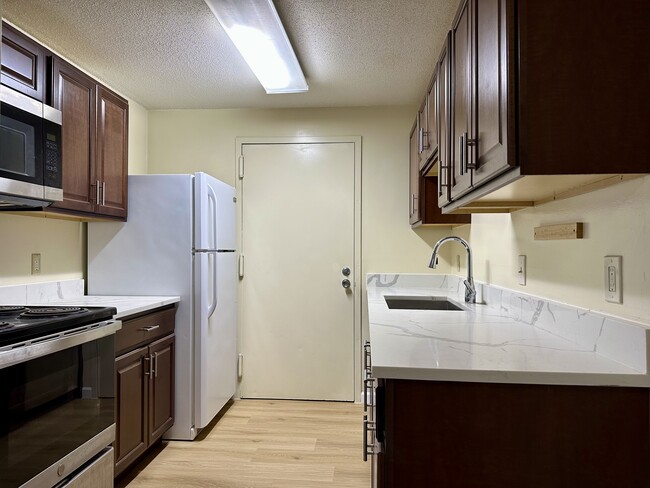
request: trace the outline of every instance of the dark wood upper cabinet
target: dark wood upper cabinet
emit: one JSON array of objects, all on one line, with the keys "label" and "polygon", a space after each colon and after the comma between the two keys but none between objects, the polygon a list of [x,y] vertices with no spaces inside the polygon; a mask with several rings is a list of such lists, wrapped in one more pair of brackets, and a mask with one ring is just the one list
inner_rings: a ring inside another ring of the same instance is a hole
[{"label": "dark wood upper cabinet", "polygon": [[448,202],[450,198],[450,173],[451,163],[450,130],[451,126],[450,95],[451,90],[450,75],[450,55],[449,51],[450,37],[448,36],[441,53],[437,68],[438,88],[438,116],[437,120],[438,132],[438,176],[437,180],[438,188],[438,203],[440,207]]},{"label": "dark wood upper cabinet", "polygon": [[467,166],[468,158],[466,140],[470,134],[471,116],[471,51],[472,39],[471,8],[472,0],[463,0],[451,31],[451,97],[450,101],[451,109],[450,143],[451,153],[451,170],[450,193],[451,198],[455,199],[469,191],[472,186],[472,175]]},{"label": "dark wood upper cabinet", "polygon": [[478,185],[511,168],[507,154],[508,126],[508,75],[506,25],[507,14],[505,0],[475,0],[472,4],[473,52],[470,52],[470,90],[471,122],[469,138],[466,142],[468,154],[468,165],[472,170],[472,185]]},{"label": "dark wood upper cabinet", "polygon": [[1,83],[44,103],[46,92],[46,62],[49,51],[41,45],[4,22],[2,23],[1,72],[0,77]]},{"label": "dark wood upper cabinet", "polygon": [[44,209],[48,212],[90,218],[105,218],[126,220],[127,210],[128,160],[128,102],[103,86],[82,71],[58,57],[52,59],[52,99],[54,107],[60,109],[63,115],[62,135],[63,185],[64,200]]},{"label": "dark wood upper cabinet", "polygon": [[420,172],[419,129],[420,125],[417,120],[410,132],[409,147],[409,223],[412,225],[417,223],[421,220],[420,215],[420,206],[419,179]]},{"label": "dark wood upper cabinet", "polygon": [[99,193],[101,197],[96,212],[105,215],[126,218],[127,212],[128,148],[128,102],[101,85],[97,85],[97,154],[96,183],[100,186]]},{"label": "dark wood upper cabinet", "polygon": [[[650,63],[642,62],[650,51],[650,10],[646,1],[634,0],[623,3],[606,0],[591,0],[529,2],[517,0],[462,0],[450,31],[450,41],[444,46],[438,66],[438,143],[440,155],[438,199],[445,212],[510,211],[579,194],[650,172],[650,156],[638,146],[650,132]],[[449,80],[444,82],[445,66],[449,65]],[[612,25],[625,26],[612,30]]]},{"label": "dark wood upper cabinet", "polygon": [[94,212],[97,201],[95,161],[96,139],[96,118],[95,114],[96,82],[80,70],[59,58],[53,58],[52,65],[53,106],[61,111],[63,116],[62,133],[63,189],[64,200],[53,204],[52,208],[62,209],[90,213]]},{"label": "dark wood upper cabinet", "polygon": [[62,112],[62,168],[63,200],[38,211],[25,212],[32,215],[42,215],[83,220],[126,220],[128,199],[128,101],[118,95],[70,63],[53,54],[45,47],[3,22],[2,27],[2,83],[54,107]]}]

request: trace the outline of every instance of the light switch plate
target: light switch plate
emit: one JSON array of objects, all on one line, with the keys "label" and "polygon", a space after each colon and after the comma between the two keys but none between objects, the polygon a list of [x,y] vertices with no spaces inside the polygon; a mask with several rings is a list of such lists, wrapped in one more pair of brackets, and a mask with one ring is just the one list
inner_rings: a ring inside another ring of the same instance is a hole
[{"label": "light switch plate", "polygon": [[517,270],[518,281],[519,285],[524,286],[526,285],[526,255],[519,255],[518,258],[518,272]]},{"label": "light switch plate", "polygon": [[604,256],[604,292],[606,301],[614,303],[622,303],[622,256]]},{"label": "light switch plate", "polygon": [[33,275],[42,273],[41,272],[41,254],[39,253],[35,253],[31,254],[31,274]]}]

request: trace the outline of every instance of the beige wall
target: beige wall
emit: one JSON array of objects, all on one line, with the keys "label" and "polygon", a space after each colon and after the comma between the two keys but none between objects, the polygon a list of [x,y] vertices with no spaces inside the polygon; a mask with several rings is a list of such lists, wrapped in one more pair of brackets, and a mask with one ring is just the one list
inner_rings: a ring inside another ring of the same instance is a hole
[{"label": "beige wall", "polygon": [[[86,225],[78,222],[46,218],[12,215],[0,213],[0,285],[84,278],[86,266]],[[129,173],[147,173],[147,110],[136,102],[129,100]],[[42,260],[42,270],[40,275],[31,275],[31,253],[40,253]]]},{"label": "beige wall", "polygon": [[[368,108],[277,110],[218,110],[150,111],[149,116],[149,173],[171,173],[205,171],[234,186],[236,175],[236,137],[313,136],[362,136],[362,259],[363,274],[370,272],[432,272],[426,267],[433,242],[449,233],[450,227],[424,229],[413,232],[408,224],[408,148],[409,132],[415,112],[413,107],[376,107]],[[443,266],[438,272],[447,271]],[[313,224],[305,221],[306,227]],[[304,227],[297,227],[299,233]]]},{"label": "beige wall", "polygon": [[[650,321],[650,175],[588,194],[509,214],[473,215],[471,228],[466,226],[459,235],[469,238],[474,251],[475,275],[477,279],[532,294],[628,318]],[[607,303],[603,297],[604,269],[603,259],[605,255],[623,255],[623,304]],[[532,236],[536,226],[584,221],[585,235],[582,240],[535,241]],[[519,286],[517,280],[517,257],[520,253],[527,256],[527,286]]]}]

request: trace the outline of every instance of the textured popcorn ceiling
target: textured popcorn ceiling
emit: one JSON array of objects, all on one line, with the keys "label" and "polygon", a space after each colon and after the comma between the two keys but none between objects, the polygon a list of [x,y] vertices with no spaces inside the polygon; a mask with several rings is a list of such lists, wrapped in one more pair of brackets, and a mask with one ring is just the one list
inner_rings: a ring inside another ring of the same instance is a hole
[{"label": "textured popcorn ceiling", "polygon": [[203,0],[3,0],[3,17],[117,90],[150,109],[219,108],[323,107],[416,104],[423,96],[441,46],[453,18],[459,0],[275,0],[275,4],[311,88],[306,94],[267,95],[232,44]]}]

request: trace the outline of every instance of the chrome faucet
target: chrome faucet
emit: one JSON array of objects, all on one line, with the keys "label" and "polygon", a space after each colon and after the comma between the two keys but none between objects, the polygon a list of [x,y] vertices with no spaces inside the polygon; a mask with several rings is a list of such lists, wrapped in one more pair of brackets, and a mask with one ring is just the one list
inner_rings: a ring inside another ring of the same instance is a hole
[{"label": "chrome faucet", "polygon": [[450,241],[454,241],[458,242],[464,246],[467,252],[467,279],[463,282],[466,288],[465,295],[465,302],[474,303],[476,302],[476,290],[473,279],[472,270],[472,252],[468,242],[461,238],[456,236],[449,236],[439,240],[434,246],[430,262],[428,266],[434,269],[437,267],[438,252],[440,247],[445,243]]}]

